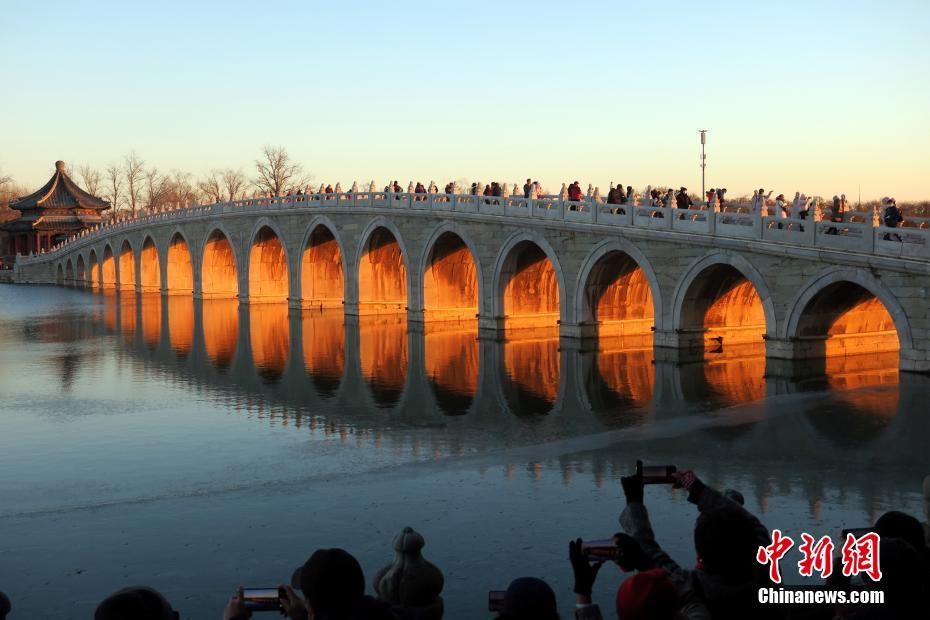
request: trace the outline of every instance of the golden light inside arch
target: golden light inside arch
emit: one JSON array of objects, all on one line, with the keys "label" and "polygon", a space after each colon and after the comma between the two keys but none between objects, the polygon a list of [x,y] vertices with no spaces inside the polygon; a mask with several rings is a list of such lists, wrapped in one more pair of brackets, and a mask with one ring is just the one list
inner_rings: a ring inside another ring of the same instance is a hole
[{"label": "golden light inside arch", "polygon": [[167,258],[166,288],[169,294],[188,294],[193,292],[193,269],[191,253],[187,242],[179,235],[175,235],[168,247]]},{"label": "golden light inside arch", "polygon": [[101,276],[101,284],[103,289],[108,290],[115,289],[117,284],[116,269],[116,262],[111,248],[108,244],[104,249]]},{"label": "golden light inside arch", "polygon": [[704,332],[705,349],[711,349],[717,346],[756,344],[762,343],[766,329],[765,314],[761,299],[752,283],[737,268],[724,264],[717,264],[705,268],[692,282],[683,301],[681,313],[681,328],[686,331]]},{"label": "golden light inside arch", "polygon": [[78,256],[75,266],[75,281],[81,286],[87,286],[88,274],[85,265],[84,261],[83,256]]},{"label": "golden light inside arch", "polygon": [[303,251],[301,271],[301,296],[305,307],[322,309],[335,308],[342,308],[344,299],[344,276],[341,255],[338,244],[333,234],[327,227],[320,225],[313,230]]},{"label": "golden light inside arch", "polygon": [[829,285],[815,295],[806,306],[798,322],[797,334],[799,338],[807,340],[824,357],[893,352],[900,350],[899,336],[893,318],[879,299],[865,288],[852,282],[844,281]]},{"label": "golden light inside arch", "polygon": [[204,299],[234,298],[238,296],[238,276],[235,258],[232,245],[223,233],[219,231],[214,231],[207,240],[204,248],[202,270],[202,293]]},{"label": "golden light inside arch", "polygon": [[400,245],[392,233],[387,228],[379,227],[372,232],[367,241],[360,261],[358,282],[359,290],[359,314],[389,312],[403,312],[407,305],[407,272]]},{"label": "golden light inside arch", "polygon": [[156,246],[151,238],[146,238],[140,254],[140,287],[143,292],[158,292],[161,288],[161,274],[160,261]]},{"label": "golden light inside arch", "polygon": [[463,240],[455,233],[445,232],[436,240],[431,249],[423,281],[424,307],[424,315],[427,320],[474,319],[478,312],[478,282],[477,271],[473,255]]},{"label": "golden light inside arch", "polygon": [[560,303],[557,275],[551,262],[542,249],[532,241],[522,241],[514,246],[505,260],[501,275],[503,286],[503,308],[507,329],[533,329],[537,327],[546,327],[558,324]]},{"label": "golden light inside arch", "polygon": [[273,302],[288,301],[288,269],[286,255],[281,241],[271,228],[265,226],[257,233],[250,249],[249,270],[249,297],[251,303]]},{"label": "golden light inside arch", "polygon": [[136,287],[135,260],[134,252],[128,242],[124,242],[120,251],[119,260],[119,289],[122,291],[135,291]]},{"label": "golden light inside arch", "polygon": [[644,271],[629,255],[619,251],[613,251],[600,258],[591,271],[584,289],[586,312],[591,316],[584,316],[581,320],[597,322],[599,336],[625,336],[651,333],[654,323],[654,309],[652,292]]},{"label": "golden light inside arch", "polygon": [[89,270],[90,286],[92,290],[99,290],[100,286],[100,270],[98,261],[95,253],[91,251],[89,259]]}]

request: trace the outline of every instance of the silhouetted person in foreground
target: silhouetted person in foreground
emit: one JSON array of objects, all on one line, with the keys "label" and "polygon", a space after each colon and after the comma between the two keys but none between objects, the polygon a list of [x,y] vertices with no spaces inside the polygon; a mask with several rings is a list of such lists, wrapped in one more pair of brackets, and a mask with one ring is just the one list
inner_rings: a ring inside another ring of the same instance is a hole
[{"label": "silhouetted person in foreground", "polygon": [[[365,579],[361,566],[352,555],[340,548],[316,550],[304,565],[294,571],[290,585],[281,585],[282,593],[281,601],[283,608],[282,615],[293,620],[391,620],[395,618],[388,604],[365,595]],[[240,595],[236,595],[228,603],[223,620],[244,620],[252,617],[242,602]],[[298,588],[304,597],[296,593]]]},{"label": "silhouetted person in foreground", "polygon": [[149,587],[141,586],[123,588],[112,594],[99,604],[94,615],[94,620],[178,620],[180,616],[160,593]]},{"label": "silhouetted person in foreground", "polygon": [[552,589],[545,581],[531,577],[522,577],[514,580],[507,589],[503,605],[503,609],[498,616],[498,620],[559,620],[555,595]]},{"label": "silhouetted person in foreground", "polygon": [[697,596],[715,620],[780,617],[777,610],[757,604],[758,588],[770,586],[764,567],[755,560],[758,547],[770,545],[770,535],[765,526],[742,506],[702,482],[690,470],[675,475],[675,486],[689,491],[688,501],[697,505],[699,512],[694,531],[694,542],[699,564],[692,570],[686,570],[665,553],[656,541],[644,502],[644,486],[641,472],[621,479],[628,504],[619,518],[622,527],[639,546],[655,567],[664,569],[683,597]]},{"label": "silhouetted person in foreground", "polygon": [[12,607],[10,602],[7,596],[2,592],[0,592],[0,620],[5,620],[7,616],[11,611]]}]

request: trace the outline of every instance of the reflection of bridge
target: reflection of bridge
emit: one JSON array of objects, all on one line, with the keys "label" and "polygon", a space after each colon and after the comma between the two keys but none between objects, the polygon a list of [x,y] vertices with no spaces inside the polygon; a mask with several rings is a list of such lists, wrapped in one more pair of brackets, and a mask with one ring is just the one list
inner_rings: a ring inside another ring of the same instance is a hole
[{"label": "reflection of bridge", "polygon": [[557,326],[563,338],[653,333],[657,356],[676,351],[704,351],[764,340],[768,357],[787,359],[821,358],[834,354],[899,350],[903,370],[930,371],[930,309],[926,300],[930,278],[930,231],[910,229],[901,242],[887,240],[870,213],[845,223],[786,221],[757,215],[566,202],[556,199],[362,193],[249,200],[160,214],[126,222],[80,237],[49,253],[20,260],[15,267],[17,282],[44,282],[189,296],[200,299],[237,298],[244,303],[287,300],[293,308],[342,307],[347,315],[403,313],[410,322],[478,317],[483,334],[517,327]]},{"label": "reflection of bridge", "polygon": [[[342,319],[342,314],[288,311],[283,305],[241,306],[224,300],[196,302],[187,297],[134,296],[107,297],[99,312],[98,323],[125,341],[135,360],[179,383],[209,392],[232,409],[258,409],[290,424],[316,426],[334,433],[417,434],[419,429],[429,429],[427,440],[466,449],[498,447],[539,437],[573,437],[610,431],[645,432],[667,429],[682,454],[701,454],[700,442],[723,443],[747,456],[778,459],[801,452],[813,460],[859,458],[865,449],[877,461],[924,462],[924,453],[914,438],[926,427],[914,400],[927,389],[924,377],[907,377],[899,387],[893,354],[869,358],[867,367],[859,367],[862,358],[833,358],[825,377],[804,363],[785,363],[755,355],[695,364],[652,363],[647,349],[586,351],[576,347],[560,346],[557,338],[502,341],[477,338],[474,323],[447,330],[408,329],[404,319],[376,316]],[[804,408],[804,392],[829,386],[834,389],[827,406]],[[68,335],[49,332],[43,336],[68,341]]]}]

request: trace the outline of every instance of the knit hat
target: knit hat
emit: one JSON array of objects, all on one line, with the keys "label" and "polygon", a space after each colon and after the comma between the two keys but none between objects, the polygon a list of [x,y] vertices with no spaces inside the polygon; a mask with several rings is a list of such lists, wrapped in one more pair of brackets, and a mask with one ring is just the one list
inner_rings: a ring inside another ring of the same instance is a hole
[{"label": "knit hat", "polygon": [[677,590],[670,580],[667,572],[659,567],[646,571],[640,572],[626,579],[619,587],[616,599],[616,609],[617,617],[626,620],[674,620],[679,606],[679,596]]}]

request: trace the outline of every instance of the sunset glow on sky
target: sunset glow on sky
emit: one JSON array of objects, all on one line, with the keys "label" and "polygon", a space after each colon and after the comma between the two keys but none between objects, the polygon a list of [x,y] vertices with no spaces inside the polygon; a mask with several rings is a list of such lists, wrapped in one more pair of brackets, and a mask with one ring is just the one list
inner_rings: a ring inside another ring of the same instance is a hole
[{"label": "sunset glow on sky", "polygon": [[867,199],[893,194],[899,201],[930,199],[930,79],[930,1],[906,0],[865,3],[835,2],[637,2],[237,2],[87,3],[13,0],[4,4],[0,43],[5,88],[0,100],[0,170],[31,189],[46,181],[56,159],[103,168],[132,150],[160,170],[182,169],[199,176],[211,168],[240,168],[250,177],[263,144],[285,146],[312,176],[313,183],[410,181],[495,180],[521,184],[530,175],[554,192],[564,180],[599,185],[604,193],[609,182],[700,187],[698,128],[709,128],[707,186],[728,186],[731,196],[750,193],[754,187],[827,196],[842,192]]}]

